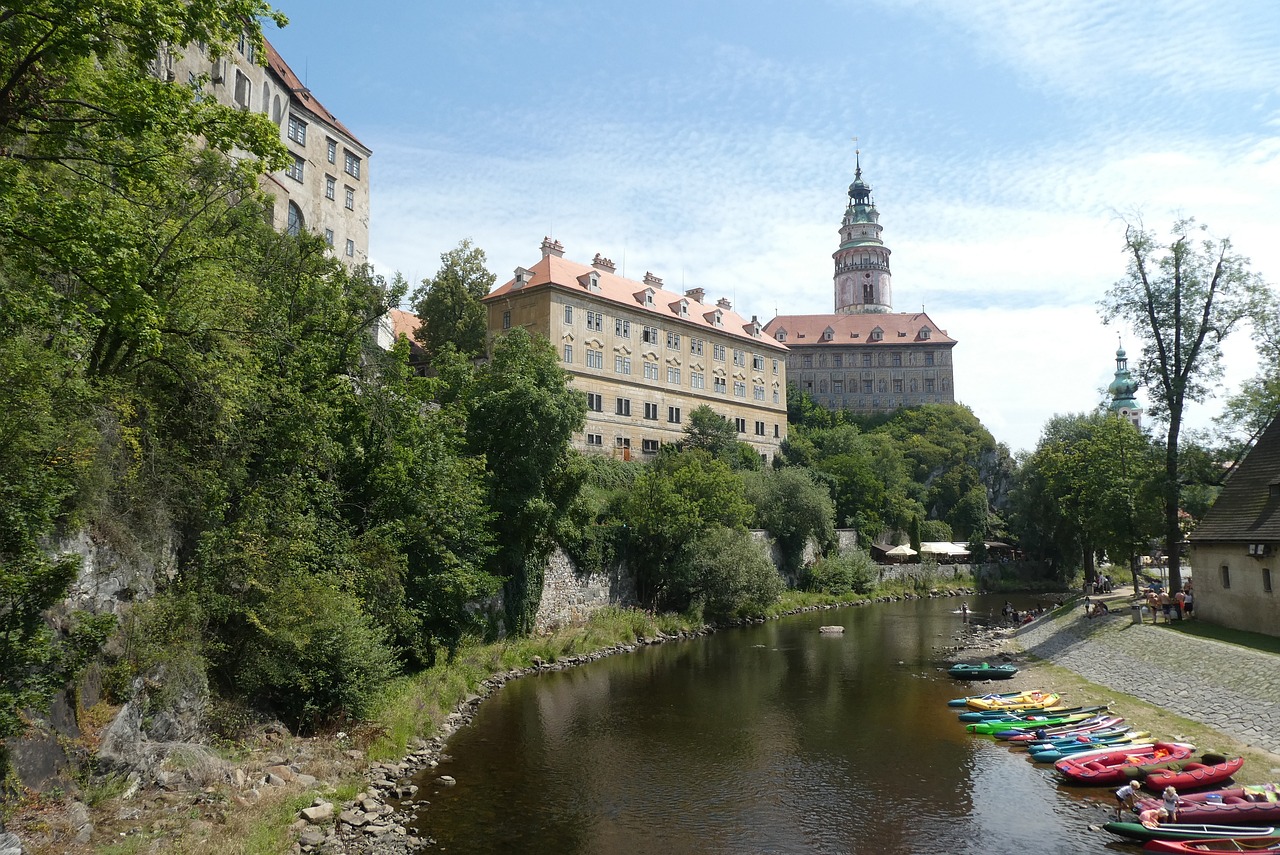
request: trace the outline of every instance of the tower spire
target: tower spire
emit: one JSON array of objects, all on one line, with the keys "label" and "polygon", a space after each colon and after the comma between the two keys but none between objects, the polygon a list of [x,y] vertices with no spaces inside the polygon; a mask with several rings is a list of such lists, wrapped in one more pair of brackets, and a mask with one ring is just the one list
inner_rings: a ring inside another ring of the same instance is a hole
[{"label": "tower spire", "polygon": [[863,179],[860,161],[860,148],[855,148],[855,178],[848,191],[849,198],[840,229],[841,242],[833,257],[835,263],[834,280],[835,311],[839,313],[875,313],[892,311],[891,276],[889,265],[890,252],[881,239],[882,228],[879,224],[879,214],[871,197],[871,188]]}]

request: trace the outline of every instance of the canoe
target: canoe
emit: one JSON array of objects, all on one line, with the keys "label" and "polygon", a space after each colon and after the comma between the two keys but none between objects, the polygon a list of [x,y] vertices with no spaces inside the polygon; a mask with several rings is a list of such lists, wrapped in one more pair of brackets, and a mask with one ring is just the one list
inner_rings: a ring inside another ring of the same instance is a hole
[{"label": "canoe", "polygon": [[[1054,738],[1064,736],[1073,736],[1082,733],[1105,729],[1118,726],[1124,721],[1123,717],[1108,715],[1105,707],[1082,707],[1069,710],[1062,710],[1048,709],[1040,712],[1046,714],[1085,712],[1092,713],[1095,717],[1075,725],[1064,725],[1045,729],[1046,738]],[[1032,742],[1037,741],[1037,737],[1033,731],[1020,733],[1010,737],[1011,741],[1018,742]]]},{"label": "canoe", "polygon": [[1212,838],[1197,840],[1155,840],[1147,842],[1143,848],[1147,851],[1163,853],[1237,852],[1272,853],[1280,853],[1280,836],[1260,836],[1262,837],[1226,838]]},{"label": "canoe", "polygon": [[1086,720],[1088,716],[1083,713],[1070,716],[1060,717],[1047,716],[1039,720],[1035,717],[1005,721],[995,720],[965,724],[966,731],[971,733],[988,734],[994,734],[1009,730],[1028,729],[1034,729],[1041,726],[1048,726]]},{"label": "canoe", "polygon": [[[1061,705],[1026,712],[1024,715],[1066,715],[1081,713],[1096,715],[1105,713],[1108,709],[1108,705],[1098,705],[1069,707]],[[1017,711],[991,710],[980,711],[976,710],[967,710],[958,714],[958,720],[964,722],[973,722],[987,720],[1004,716],[1024,717]]]},{"label": "canoe", "polygon": [[1156,793],[1162,792],[1165,787],[1172,786],[1180,793],[1185,790],[1201,789],[1211,787],[1220,787],[1239,771],[1244,761],[1243,757],[1226,758],[1221,755],[1205,754],[1201,762],[1192,761],[1182,764],[1181,768],[1173,768],[1152,772],[1144,780],[1143,787]]},{"label": "canoe", "polygon": [[1108,822],[1102,828],[1118,836],[1137,841],[1166,840],[1201,840],[1213,838],[1227,838],[1266,837],[1280,834],[1280,828],[1273,826],[1251,826],[1177,823],[1166,823],[1154,828],[1149,828],[1137,822]]},{"label": "canoe", "polygon": [[1036,690],[1022,692],[1010,697],[980,698],[969,698],[965,704],[971,709],[980,710],[1003,710],[1007,711],[1028,710],[1039,710],[1057,705],[1061,697],[1055,693]]},{"label": "canoe", "polygon": [[[1179,794],[1178,805],[1178,821],[1186,823],[1232,825],[1280,825],[1280,796],[1277,792],[1280,786],[1273,784],[1258,786],[1234,787],[1189,794]],[[1158,799],[1143,799],[1138,804],[1147,807],[1159,806],[1162,802]]]},{"label": "canoe", "polygon": [[[1043,730],[1047,736],[1048,727],[1042,727],[1043,722],[1037,722],[1033,716],[1023,720],[1006,723],[1008,729],[990,731],[996,738],[1007,741],[1020,734],[1030,732],[1034,734]],[[1092,722],[1096,722],[1099,717],[1095,716],[1076,721],[1066,721],[1056,727],[1069,728],[1076,726],[1088,726]],[[1075,715],[1060,717],[1067,719],[1075,718]],[[1031,728],[1025,727],[1026,722],[1032,724]],[[1047,721],[1057,716],[1046,716]]]},{"label": "canoe", "polygon": [[955,707],[966,707],[969,700],[981,699],[1014,698],[1024,693],[1021,690],[1013,692],[970,696],[948,700],[948,706]]},{"label": "canoe", "polygon": [[1009,679],[1018,673],[1018,667],[1007,664],[994,666],[984,662],[978,665],[959,663],[951,666],[948,670],[950,676],[957,679],[977,680],[996,679]]},{"label": "canoe", "polygon": [[1070,783],[1100,785],[1112,784],[1145,777],[1149,772],[1187,761],[1194,751],[1194,746],[1186,743],[1159,742],[1140,746],[1123,746],[1103,752],[1087,752],[1059,760],[1054,764],[1059,773]]},{"label": "canoe", "polygon": [[[1114,717],[1103,726],[1098,727],[1084,723],[1082,728],[1065,730],[1058,732],[1038,731],[1017,733],[1008,739],[1014,747],[1032,748],[1053,746],[1074,742],[1083,742],[1121,734],[1130,730],[1122,718]],[[1037,738],[1037,734],[1043,733],[1043,738]],[[1072,728],[1068,724],[1065,728]]]},{"label": "canoe", "polygon": [[1079,755],[1097,747],[1136,746],[1148,744],[1150,733],[1146,731],[1129,731],[1112,737],[1108,737],[1100,742],[1068,744],[1033,749],[1029,751],[1029,757],[1033,762],[1042,763],[1054,763],[1066,757]]}]

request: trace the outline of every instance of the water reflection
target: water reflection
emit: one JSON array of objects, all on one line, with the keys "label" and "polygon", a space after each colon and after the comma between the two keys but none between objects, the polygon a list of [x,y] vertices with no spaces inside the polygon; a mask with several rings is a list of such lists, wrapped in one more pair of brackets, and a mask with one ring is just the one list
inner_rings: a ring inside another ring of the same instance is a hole
[{"label": "water reflection", "polygon": [[[416,830],[437,840],[435,851],[570,853],[900,853],[1071,853],[1100,850],[1103,838],[1082,839],[1077,796],[1057,790],[1046,771],[1000,743],[966,734],[944,702],[965,690],[939,670],[939,652],[957,627],[956,603],[944,600],[889,604],[805,615],[614,657],[578,669],[512,682],[483,705],[473,725],[455,735],[448,746],[457,787],[437,790],[426,775],[418,782],[431,802]],[[827,622],[845,625],[844,636],[821,636],[816,629]]]}]

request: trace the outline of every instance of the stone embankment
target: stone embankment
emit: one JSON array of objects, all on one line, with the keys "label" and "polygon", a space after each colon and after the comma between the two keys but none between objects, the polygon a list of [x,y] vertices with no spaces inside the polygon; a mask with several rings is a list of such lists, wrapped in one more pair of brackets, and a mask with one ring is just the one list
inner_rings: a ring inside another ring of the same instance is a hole
[{"label": "stone embankment", "polygon": [[1280,656],[1190,635],[1148,623],[1134,624],[1125,600],[1117,600],[1110,615],[1088,619],[1081,607],[1040,619],[1014,631],[1011,641],[1028,653],[1074,671],[1091,682],[1133,696],[1220,731],[1249,746],[1280,755]]}]

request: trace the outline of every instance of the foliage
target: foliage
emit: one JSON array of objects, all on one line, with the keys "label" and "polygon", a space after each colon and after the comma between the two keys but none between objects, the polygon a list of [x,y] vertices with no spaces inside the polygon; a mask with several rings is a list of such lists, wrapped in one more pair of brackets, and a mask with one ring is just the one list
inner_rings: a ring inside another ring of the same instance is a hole
[{"label": "foliage", "polygon": [[738,436],[736,427],[729,419],[717,413],[708,405],[702,404],[688,412],[684,432],[683,449],[704,451],[713,457],[727,459],[738,452]]},{"label": "foliage", "polygon": [[671,592],[675,599],[700,607],[705,618],[712,621],[723,621],[763,615],[768,606],[777,600],[783,589],[782,579],[765,554],[761,544],[754,540],[747,531],[716,525],[690,545],[688,560],[682,563],[681,571],[673,580]]},{"label": "foliage", "polygon": [[433,278],[425,280],[412,296],[412,306],[422,322],[415,335],[432,363],[446,345],[452,345],[457,352],[468,358],[478,357],[486,351],[487,311],[481,300],[493,286],[497,277],[486,268],[486,253],[464,238],[456,248],[441,254],[441,266]]},{"label": "foliage", "polygon": [[804,549],[811,536],[823,551],[834,542],[834,505],[826,489],[816,483],[810,473],[796,466],[781,469],[747,474],[744,481],[748,498],[755,510],[754,526],[767,530],[778,544],[784,571],[792,573],[799,569]]},{"label": "foliage", "polygon": [[1248,260],[1236,253],[1229,239],[1201,239],[1198,234],[1206,230],[1190,219],[1175,222],[1167,249],[1156,234],[1145,229],[1141,223],[1126,225],[1125,248],[1128,264],[1126,275],[1112,286],[1101,305],[1106,320],[1125,320],[1142,339],[1142,355],[1137,374],[1150,393],[1149,413],[1166,425],[1163,501],[1165,541],[1170,587],[1180,587],[1180,535],[1178,524],[1180,471],[1178,451],[1185,405],[1203,400],[1222,371],[1221,344],[1241,323],[1260,316],[1273,302],[1262,279],[1250,270]]},{"label": "foliage", "polygon": [[873,589],[878,577],[878,569],[869,553],[857,548],[819,559],[809,569],[805,582],[806,590],[837,595],[854,594],[865,595]]},{"label": "foliage", "polygon": [[925,542],[953,542],[954,535],[950,525],[941,520],[923,520],[920,524],[920,541]]}]

